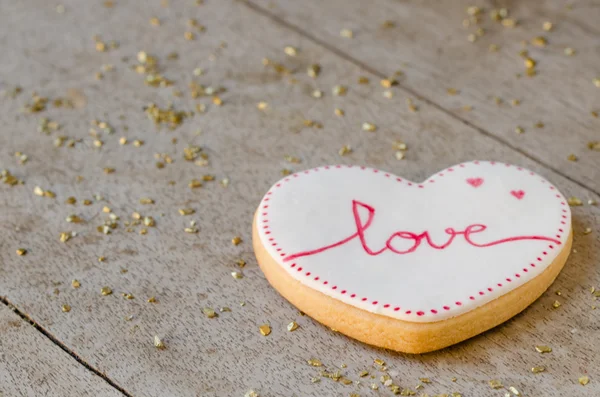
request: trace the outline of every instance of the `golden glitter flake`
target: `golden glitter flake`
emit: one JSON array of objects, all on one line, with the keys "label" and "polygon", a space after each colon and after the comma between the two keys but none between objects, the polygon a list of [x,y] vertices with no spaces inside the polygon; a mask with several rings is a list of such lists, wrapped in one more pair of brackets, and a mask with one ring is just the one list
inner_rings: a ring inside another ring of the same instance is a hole
[{"label": "golden glitter flake", "polygon": [[460,92],[455,88],[448,88],[447,90],[447,94],[451,96],[454,96],[458,94]]},{"label": "golden glitter flake", "polygon": [[573,207],[576,206],[582,206],[583,204],[583,202],[578,198],[574,196],[567,198],[567,200],[568,204]]},{"label": "golden glitter flake", "polygon": [[253,390],[249,390],[249,391],[245,393],[244,397],[260,397],[257,392],[256,392]]},{"label": "golden glitter flake", "polygon": [[339,149],[338,153],[340,156],[344,156],[351,153],[352,152],[352,148],[348,145],[345,145]]},{"label": "golden glitter flake", "polygon": [[78,280],[74,279],[73,279],[71,283],[71,286],[76,289],[80,288],[81,284]]},{"label": "golden glitter flake", "polygon": [[179,209],[178,211],[180,215],[185,216],[190,215],[195,213],[195,210],[191,208],[181,208],[183,209]]},{"label": "golden glitter flake", "polygon": [[570,154],[567,156],[567,160],[574,162],[578,161],[578,157],[574,154]]},{"label": "golden glitter flake", "polygon": [[103,296],[107,296],[112,294],[113,292],[111,288],[107,286],[103,287],[102,287],[100,291]]},{"label": "golden glitter flake", "polygon": [[519,134],[523,134],[525,132],[523,128],[519,126],[518,125],[515,129],[515,133]]},{"label": "golden glitter flake", "polygon": [[380,80],[380,85],[385,88],[390,88],[393,86],[398,85],[397,79],[389,78],[388,79],[384,79]]},{"label": "golden glitter flake", "polygon": [[340,32],[340,36],[346,38],[353,38],[354,34],[352,30],[348,29],[342,29]]},{"label": "golden glitter flake", "polygon": [[122,293],[123,298],[127,300],[132,300],[136,298],[131,294],[129,293]]},{"label": "golden glitter flake", "polygon": [[284,53],[289,56],[293,57],[297,56],[298,52],[298,50],[294,47],[290,46],[286,46],[284,49]]},{"label": "golden glitter flake", "polygon": [[358,79],[358,84],[364,85],[369,83],[370,80],[366,77],[364,76],[360,76]]},{"label": "golden glitter flake", "polygon": [[242,279],[243,277],[243,273],[241,272],[233,271],[235,272],[231,272],[231,276],[235,279]]},{"label": "golden glitter flake", "polygon": [[553,29],[553,23],[548,21],[547,21],[543,23],[542,27],[544,31],[552,31]]},{"label": "golden glitter flake", "polygon": [[301,159],[297,157],[288,155],[285,155],[284,158],[284,160],[290,163],[294,163],[297,164],[301,163]]},{"label": "golden glitter flake", "polygon": [[192,225],[192,227],[188,227],[184,228],[184,232],[191,234],[195,234],[199,232],[199,229],[197,227],[193,227]]},{"label": "golden glitter flake", "polygon": [[545,371],[545,367],[543,366],[536,366],[531,368],[531,372],[535,374],[540,373]]},{"label": "golden glitter flake", "polygon": [[259,326],[259,330],[262,335],[264,336],[268,336],[271,332],[271,327],[267,324],[263,324]]},{"label": "golden glitter flake", "polygon": [[592,229],[589,227],[588,227],[584,229],[583,233],[584,235],[588,235],[588,234],[592,233]]},{"label": "golden glitter flake", "polygon": [[513,395],[517,396],[521,396],[521,394],[514,386],[510,386],[508,389],[513,393]]},{"label": "golden glitter flake", "polygon": [[497,380],[493,379],[495,380],[491,380],[488,382],[491,388],[496,389],[504,388],[503,387],[503,383],[502,385],[501,381]]},{"label": "golden glitter flake", "polygon": [[48,190],[43,190],[41,187],[37,186],[36,186],[33,191],[35,195],[43,197],[55,198],[56,196],[57,195],[53,192]]},{"label": "golden glitter flake", "polygon": [[320,90],[314,90],[311,95],[313,96],[311,97],[318,98],[322,98],[323,94],[324,93]]},{"label": "golden glitter flake", "polygon": [[375,364],[379,366],[384,366],[385,364],[385,362],[383,360],[379,359],[374,359],[374,364]]},{"label": "golden glitter flake", "polygon": [[510,18],[506,18],[502,20],[502,25],[507,28],[513,28],[519,23],[514,19]]},{"label": "golden glitter flake", "polygon": [[579,383],[583,386],[587,385],[589,382],[590,381],[588,376],[583,376],[578,379]]},{"label": "golden glitter flake", "polygon": [[73,236],[72,232],[61,232],[59,236],[59,240],[64,243],[65,242],[69,241],[72,237]]},{"label": "golden glitter flake", "polygon": [[339,108],[335,108],[334,110],[334,114],[337,116],[341,116],[340,117],[345,115],[345,114],[344,110],[343,110]]},{"label": "golden glitter flake", "polygon": [[594,78],[593,81],[594,85],[599,88],[600,88],[600,78]]},{"label": "golden glitter flake", "polygon": [[337,85],[333,87],[332,92],[334,96],[345,96],[347,92],[347,87],[341,85]]},{"label": "golden glitter flake", "polygon": [[218,317],[218,315],[215,311],[215,310],[209,307],[206,307],[202,309],[204,314],[207,318],[213,318]]},{"label": "golden glitter flake", "polygon": [[321,68],[319,64],[311,64],[307,69],[307,73],[309,77],[315,78],[320,74]]},{"label": "golden glitter flake", "polygon": [[155,203],[153,199],[147,198],[142,198],[139,200],[140,204],[146,205],[153,204]]},{"label": "golden glitter flake", "polygon": [[561,304],[557,299],[552,305],[553,308],[556,309],[560,307],[561,305]]},{"label": "golden glitter flake", "polygon": [[242,238],[238,236],[234,236],[236,237],[233,237],[231,241],[233,245],[237,246],[238,245],[242,242]]},{"label": "golden glitter flake", "polygon": [[535,350],[539,353],[541,353],[543,354],[552,352],[552,348],[548,346],[544,345],[537,345],[539,346],[535,346]]},{"label": "golden glitter flake", "polygon": [[155,347],[160,350],[163,350],[167,347],[158,335],[155,335],[153,341]]},{"label": "golden glitter flake", "polygon": [[323,365],[321,361],[320,360],[315,358],[310,358],[312,359],[307,360],[307,362],[310,366],[317,367],[321,367]]},{"label": "golden glitter flake", "polygon": [[263,111],[267,109],[268,107],[268,103],[263,101],[262,101],[257,104],[257,108],[260,110],[264,110]]},{"label": "golden glitter flake", "polygon": [[299,328],[299,326],[294,320],[287,325],[287,328],[288,332],[292,332]]},{"label": "golden glitter flake", "polygon": [[365,131],[370,132],[374,132],[377,130],[377,126],[374,124],[368,122],[364,122],[362,125],[362,130]]},{"label": "golden glitter flake", "polygon": [[600,141],[591,141],[590,143],[589,141],[587,145],[588,149],[596,151],[600,151]]},{"label": "golden glitter flake", "polygon": [[576,54],[576,50],[570,47],[566,47],[564,50],[564,54],[567,56],[574,56]]},{"label": "golden glitter flake", "polygon": [[547,40],[546,38],[542,36],[539,36],[532,39],[531,40],[531,44],[538,47],[545,47],[547,44]]},{"label": "golden glitter flake", "polygon": [[27,254],[27,250],[23,248],[20,248],[16,250],[16,254],[20,256],[23,256]]},{"label": "golden glitter flake", "polygon": [[67,313],[71,311],[71,306],[67,304],[63,304],[65,305],[62,305],[61,310],[66,313]]}]

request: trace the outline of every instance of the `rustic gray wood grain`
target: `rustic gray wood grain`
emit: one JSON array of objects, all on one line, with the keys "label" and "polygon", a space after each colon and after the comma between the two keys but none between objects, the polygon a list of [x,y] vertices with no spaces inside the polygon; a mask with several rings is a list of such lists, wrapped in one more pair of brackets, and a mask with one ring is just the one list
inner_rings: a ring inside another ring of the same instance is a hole
[{"label": "rustic gray wood grain", "polygon": [[11,311],[7,306],[0,305],[0,396],[6,397],[69,396],[100,396],[115,397],[123,395],[102,379],[88,370],[38,331],[30,324]]},{"label": "rustic gray wood grain", "polygon": [[[597,22],[600,18],[600,2],[584,1],[568,3],[552,1],[462,1],[441,4],[430,0],[321,1],[251,0],[253,4],[295,26],[305,34],[322,42],[385,77],[401,71],[398,82],[414,94],[433,102],[456,117],[469,123],[542,162],[551,168],[600,192],[600,152],[587,149],[587,143],[600,140],[600,117],[591,115],[600,111],[600,89],[593,80],[600,77],[600,29]],[[515,28],[507,28],[490,18],[490,11],[506,6],[510,17],[518,22]],[[469,18],[466,8],[479,5],[481,23],[464,28],[461,21]],[[527,77],[522,50],[537,62],[537,76]],[[480,26],[486,33],[473,43],[467,40]],[[546,38],[547,44],[544,48],[533,45],[530,40],[540,36]],[[351,29],[355,35],[351,40],[339,35],[342,29]],[[552,32],[543,31],[543,24],[546,20],[553,23]],[[566,56],[564,50],[570,47],[575,51],[575,56]],[[576,162],[567,160],[569,154],[574,154],[580,159]],[[383,28],[384,21],[394,22],[395,27]],[[447,94],[449,87],[458,90],[457,96]],[[493,43],[499,48],[495,53],[488,50]],[[511,104],[513,98],[521,102],[517,107]],[[514,133],[518,126],[524,130],[523,134]],[[472,111],[464,111],[463,106],[472,106]],[[540,121],[544,128],[534,127]]]},{"label": "rustic gray wood grain", "polygon": [[[392,394],[377,380],[382,373],[372,365],[375,358],[383,359],[397,384],[413,389],[421,376],[433,380],[421,391],[431,394],[460,392],[465,396],[502,396],[506,390],[492,390],[486,382],[495,378],[520,390],[524,396],[598,395],[600,374],[594,360],[600,345],[595,302],[588,288],[600,286],[598,206],[574,207],[575,251],[553,287],[525,312],[498,328],[444,351],[418,356],[391,353],[355,342],[302,316],[270,287],[257,267],[250,244],[252,213],[262,196],[285,168],[297,170],[333,163],[370,165],[418,180],[446,166],[477,158],[504,161],[531,168],[556,184],[568,196],[599,200],[597,195],[424,102],[415,100],[419,112],[409,112],[401,89],[391,101],[382,96],[377,77],[239,2],[209,1],[197,8],[193,2],[152,3],[116,2],[114,7],[65,0],[63,15],[44,1],[5,3],[0,18],[0,44],[5,51],[0,66],[1,86],[8,91],[18,83],[24,91],[15,98],[1,98],[0,166],[26,182],[21,186],[0,185],[0,293],[85,361],[134,396],[242,396],[252,388],[262,396],[375,396]],[[176,110],[193,111],[197,102],[207,104],[207,113],[187,118],[174,131],[154,126],[142,109],[152,101],[164,109],[171,102]],[[177,82],[174,87],[156,88],[144,85],[144,76],[131,70],[141,49],[158,57],[162,75]],[[77,103],[86,105],[71,110],[50,106],[42,113],[24,114],[19,111],[34,91],[53,98],[66,96],[69,89],[77,90]],[[305,363],[310,357],[320,358],[329,372],[337,369],[354,382],[365,368],[375,377],[350,386],[327,379],[311,383],[321,370]],[[215,106],[209,97],[191,99],[187,86],[192,80],[211,87],[224,87],[223,106]],[[182,159],[187,145],[201,145],[209,156],[209,166],[202,167]],[[139,225],[129,234],[125,224],[136,211],[157,221],[143,236]],[[103,147],[96,148],[89,133],[91,119],[109,122],[115,133],[99,132]],[[108,218],[104,205],[121,219],[109,236],[95,230]],[[192,41],[184,39],[188,18],[195,18],[207,28]],[[61,129],[48,135],[37,131],[41,116],[61,123]],[[98,53],[92,36],[118,41],[120,48]],[[261,63],[264,56],[285,65],[293,73],[286,77]],[[409,145],[405,161],[395,160],[392,142],[401,139]],[[217,180],[195,190],[187,187],[190,180],[213,174]],[[52,145],[59,135],[82,140],[72,148]],[[216,318],[204,317],[202,307],[231,307]],[[230,277],[239,258],[247,261],[241,281]],[[306,75],[306,67],[317,62],[323,69],[317,80]],[[174,161],[158,170],[154,154],[168,154]],[[146,141],[140,148],[117,143],[122,136]],[[337,83],[349,86],[347,96],[334,97],[331,90]],[[32,194],[37,185],[57,193],[54,199]],[[264,338],[257,328],[264,323],[272,324],[272,334]],[[549,344],[554,352],[540,356],[534,345]],[[167,348],[160,351],[153,346],[154,334],[163,338]],[[93,76],[107,64],[115,65],[100,81]],[[191,220],[197,220],[198,235],[183,232]],[[299,48],[297,57],[287,57],[282,50],[289,45]],[[360,130],[364,121],[379,126],[374,134]],[[77,231],[77,236],[61,244],[60,232]],[[182,218],[176,210],[189,206],[197,213]],[[86,221],[75,225],[64,220],[73,213]],[[305,118],[324,124],[322,129],[305,127]],[[534,376],[529,368],[544,364],[548,371]],[[341,158],[337,152],[346,143],[354,152]],[[15,151],[26,153],[30,161],[20,166]],[[584,388],[576,380],[586,373],[592,381]],[[285,154],[300,157],[301,164],[286,163]],[[285,326],[294,319],[301,327],[288,333]],[[315,88],[325,91],[321,100],[310,96]],[[358,85],[359,75],[372,79],[370,85]],[[101,296],[102,286],[112,287],[113,295]],[[63,204],[69,195],[77,198],[77,205]],[[239,234],[244,241],[235,247],[230,240]],[[256,108],[260,100],[269,103],[265,112]],[[143,197],[154,199],[152,206],[139,204]],[[16,248],[28,248],[28,255],[16,256]],[[344,108],[345,117],[334,116],[334,108]],[[194,78],[193,70],[203,67],[205,75]],[[153,16],[162,22],[158,27],[148,23]],[[73,278],[82,282],[79,289],[71,288]],[[545,143],[557,151],[563,142]],[[60,311],[63,304],[72,305],[69,314]],[[551,309],[556,298],[563,304],[558,310]],[[370,390],[369,383],[380,384],[380,391]],[[223,177],[230,180],[227,188],[218,183]],[[121,293],[131,293],[135,298],[127,301]],[[105,167],[115,167],[113,174],[102,172]],[[595,229],[589,235],[581,234],[586,227]],[[182,90],[183,96],[173,96],[173,89]],[[159,303],[145,302],[154,295]],[[166,59],[174,51],[179,59]]]}]

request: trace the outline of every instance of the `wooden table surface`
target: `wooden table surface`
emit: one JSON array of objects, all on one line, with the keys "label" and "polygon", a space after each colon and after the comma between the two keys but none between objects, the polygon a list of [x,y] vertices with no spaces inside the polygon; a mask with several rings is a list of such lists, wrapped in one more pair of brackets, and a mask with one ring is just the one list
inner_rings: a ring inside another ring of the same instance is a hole
[{"label": "wooden table surface", "polygon": [[[258,396],[393,396],[379,378],[387,373],[406,395],[484,397],[520,395],[525,396],[600,396],[600,310],[591,288],[600,288],[600,205],[600,145],[600,71],[600,3],[592,1],[461,1],[259,0],[82,1],[0,0],[0,169],[5,169],[0,189],[0,396],[245,396],[253,389]],[[414,356],[377,349],[349,339],[300,314],[271,288],[258,268],[251,246],[252,213],[265,191],[284,173],[334,163],[374,166],[416,181],[455,163],[474,159],[498,160],[531,168],[556,184],[566,196],[580,198],[582,205],[573,207],[574,247],[566,266],[552,287],[526,311],[491,331],[443,351]],[[408,145],[404,160],[396,159],[395,140]],[[246,261],[242,280],[231,277],[240,260]],[[322,370],[341,373],[342,380],[320,376]],[[273,333],[263,337],[257,327],[269,323]],[[550,354],[536,353],[536,344],[553,347]],[[374,133],[361,130],[365,121],[378,127]],[[384,78],[398,80],[391,88],[381,87]],[[202,313],[209,306],[219,315],[210,319]],[[301,326],[292,333],[285,329],[291,320]],[[335,95],[336,85],[348,88],[346,95]],[[154,347],[155,335],[164,342],[164,350]],[[322,361],[323,367],[309,366],[311,357]],[[499,380],[505,387],[492,389],[490,380]],[[196,212],[183,216],[177,210],[189,208]],[[545,366],[545,372],[533,374],[534,366]],[[318,77],[306,72],[318,64]],[[372,362],[384,359],[386,371]],[[352,150],[340,156],[345,144]]]}]

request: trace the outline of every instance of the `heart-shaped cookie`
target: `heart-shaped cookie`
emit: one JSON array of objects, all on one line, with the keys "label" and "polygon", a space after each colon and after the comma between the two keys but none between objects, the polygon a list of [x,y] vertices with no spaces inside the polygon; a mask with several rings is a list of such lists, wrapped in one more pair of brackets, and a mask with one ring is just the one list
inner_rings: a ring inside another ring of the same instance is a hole
[{"label": "heart-shaped cookie", "polygon": [[400,351],[416,353],[431,351],[462,341],[505,321],[524,309],[543,293],[559,273],[569,253],[571,242],[571,214],[565,198],[545,179],[526,169],[502,163],[473,161],[445,169],[421,183],[415,183],[379,170],[355,166],[325,166],[297,173],[286,177],[274,185],[261,201],[254,220],[254,246],[258,261],[269,282],[286,298],[305,313],[336,330],[367,343]]}]

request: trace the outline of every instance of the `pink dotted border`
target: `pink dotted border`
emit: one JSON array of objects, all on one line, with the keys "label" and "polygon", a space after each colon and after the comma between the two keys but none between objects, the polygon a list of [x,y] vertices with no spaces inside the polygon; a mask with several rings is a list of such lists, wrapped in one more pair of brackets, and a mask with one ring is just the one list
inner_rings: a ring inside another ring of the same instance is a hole
[{"label": "pink dotted border", "polygon": [[[553,196],[559,200],[562,207],[561,214],[560,226],[557,230],[555,237],[560,240],[569,228],[566,227],[569,213],[568,208],[563,196],[558,193],[557,189],[535,173],[520,167],[516,167],[509,164],[491,161],[475,161],[468,163],[464,163],[446,169],[434,175],[421,184],[411,182],[379,170],[362,166],[358,167],[362,170],[382,175],[387,178],[395,178],[396,182],[423,189],[429,184],[435,183],[436,179],[453,172],[455,168],[463,168],[473,165],[479,165],[483,163],[493,165],[502,165],[515,168],[519,171],[527,172],[530,176],[538,178],[544,184],[548,184],[549,190],[553,191]],[[261,221],[263,230],[269,243],[282,258],[287,255],[279,245],[273,236],[269,224],[269,203],[274,192],[288,182],[305,175],[315,172],[345,168],[354,168],[358,166],[346,165],[319,167],[290,175],[273,186],[271,190],[267,192],[260,205],[261,213],[263,217]],[[388,303],[381,305],[384,309],[394,312],[398,312],[402,310],[405,315],[423,316],[429,313],[435,315],[443,311],[449,311],[454,307],[461,307],[464,301],[473,301],[491,292],[496,288],[503,288],[508,284],[521,277],[521,273],[516,273],[499,282],[494,286],[483,289],[461,301],[446,304],[438,308],[432,308],[427,311],[407,309]],[[375,305],[379,304],[379,300],[372,300],[367,297],[360,297],[352,292],[335,285],[331,285],[328,280],[323,280],[318,276],[304,269],[296,263],[290,263],[290,268],[300,272],[304,272],[304,276],[315,281],[320,281],[325,286],[330,286],[331,290],[345,296]],[[542,251],[535,259],[522,268],[523,273],[528,273],[530,269],[536,267],[536,262],[541,262],[543,256],[548,256],[548,251],[556,249],[554,244],[549,244],[546,250]]]}]

